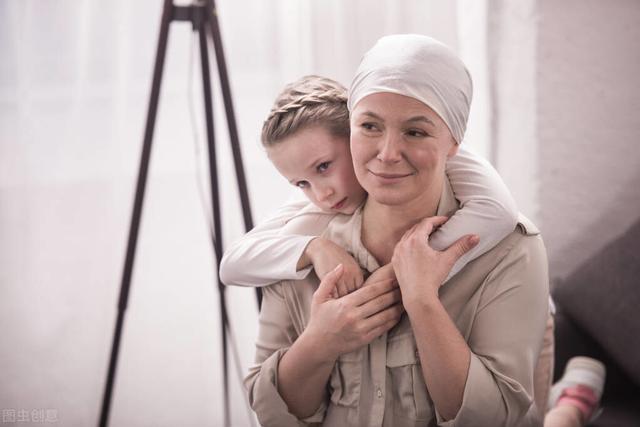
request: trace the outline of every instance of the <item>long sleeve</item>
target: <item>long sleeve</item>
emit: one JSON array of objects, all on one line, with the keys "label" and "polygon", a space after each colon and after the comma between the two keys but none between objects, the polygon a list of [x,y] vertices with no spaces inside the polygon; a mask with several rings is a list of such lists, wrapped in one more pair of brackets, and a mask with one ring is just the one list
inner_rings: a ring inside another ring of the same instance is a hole
[{"label": "long sleeve", "polygon": [[471,358],[461,408],[454,419],[445,421],[437,414],[438,425],[443,427],[475,425],[500,426],[530,426],[540,424],[535,411],[530,411],[534,396],[534,371],[542,344],[548,312],[548,280],[546,252],[540,236],[527,235],[515,243],[508,253],[488,275],[478,302],[476,314],[468,339],[468,344],[471,350]]},{"label": "long sleeve", "polygon": [[513,231],[518,221],[518,211],[514,200],[506,186],[497,172],[488,161],[466,148],[460,147],[458,154],[447,161],[446,172],[456,199],[460,202],[460,209],[441,227],[430,236],[430,243],[436,250],[444,250],[465,234],[477,234],[480,238],[479,244],[459,259],[451,270],[447,280],[462,269],[467,263],[488,251],[509,234]]},{"label": "long sleeve", "polygon": [[324,401],[313,415],[301,420],[289,412],[287,405],[278,392],[278,368],[280,360],[299,336],[299,331],[302,327],[302,315],[294,310],[298,315],[295,319],[291,318],[292,313],[286,304],[283,289],[284,284],[280,283],[264,288],[262,309],[260,313],[255,362],[244,381],[248,394],[250,405],[255,412],[261,425],[267,427],[294,427],[311,425],[322,422],[328,404]]},{"label": "long sleeve", "polygon": [[280,280],[298,280],[304,278],[310,272],[311,266],[296,272],[296,266],[307,245],[315,237],[311,235],[287,234],[281,232],[289,219],[309,205],[308,200],[291,202],[283,206],[270,218],[230,245],[224,254],[220,267],[220,277],[222,282],[228,285],[249,286],[265,286]]}]

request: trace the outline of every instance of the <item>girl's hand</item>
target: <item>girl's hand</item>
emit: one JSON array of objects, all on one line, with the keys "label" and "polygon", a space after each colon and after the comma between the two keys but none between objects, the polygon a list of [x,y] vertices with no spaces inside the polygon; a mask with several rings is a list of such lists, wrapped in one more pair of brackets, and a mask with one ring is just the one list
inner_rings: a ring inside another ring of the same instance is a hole
[{"label": "girl's hand", "polygon": [[442,216],[435,216],[424,219],[407,231],[395,248],[392,259],[392,264],[400,286],[407,309],[409,304],[428,303],[438,298],[438,289],[445,280],[456,261],[478,243],[479,239],[477,235],[468,235],[461,238],[444,251],[438,251],[430,247],[428,240],[430,234],[449,218]]},{"label": "girl's hand", "polygon": [[340,297],[349,294],[362,286],[363,282],[363,273],[357,261],[343,248],[330,240],[319,237],[312,240],[307,246],[305,250],[305,255],[313,266],[317,276],[322,280],[330,272],[335,269],[337,265],[343,264],[343,271],[336,285],[336,296]]},{"label": "girl's hand", "polygon": [[344,272],[344,267],[340,265],[328,273],[321,282],[312,299],[310,321],[304,333],[310,334],[325,359],[334,361],[339,355],[353,351],[367,344],[390,329],[399,321],[404,309],[400,303],[401,299],[400,291],[394,279],[385,278],[377,280],[370,280],[367,285],[346,296],[337,299],[333,297],[333,292]]}]

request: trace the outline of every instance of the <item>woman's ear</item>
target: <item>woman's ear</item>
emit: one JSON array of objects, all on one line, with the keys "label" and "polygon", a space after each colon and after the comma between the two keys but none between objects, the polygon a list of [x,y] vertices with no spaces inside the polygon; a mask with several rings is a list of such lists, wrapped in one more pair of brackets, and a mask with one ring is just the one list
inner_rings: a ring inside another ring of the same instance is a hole
[{"label": "woman's ear", "polygon": [[448,158],[450,158],[456,155],[458,151],[459,147],[459,144],[454,141],[452,137],[452,139],[453,143],[448,152],[447,157]]}]

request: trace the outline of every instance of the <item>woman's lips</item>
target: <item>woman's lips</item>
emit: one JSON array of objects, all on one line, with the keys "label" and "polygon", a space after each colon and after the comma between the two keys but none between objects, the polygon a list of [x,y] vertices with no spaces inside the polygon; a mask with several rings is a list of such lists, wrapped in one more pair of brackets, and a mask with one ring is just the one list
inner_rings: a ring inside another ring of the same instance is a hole
[{"label": "woman's lips", "polygon": [[376,177],[379,181],[387,183],[391,183],[395,182],[412,175],[412,173],[399,173],[379,172],[375,172],[370,170],[369,172]]}]

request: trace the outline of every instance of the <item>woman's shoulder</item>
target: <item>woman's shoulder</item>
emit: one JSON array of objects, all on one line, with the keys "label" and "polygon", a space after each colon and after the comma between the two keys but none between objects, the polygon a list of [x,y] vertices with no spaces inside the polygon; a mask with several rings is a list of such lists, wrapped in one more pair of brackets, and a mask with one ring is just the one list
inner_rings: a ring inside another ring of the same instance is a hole
[{"label": "woman's shoulder", "polygon": [[517,227],[517,231],[525,235],[540,235],[540,231],[534,223],[521,213],[519,213],[518,218]]},{"label": "woman's shoulder", "polygon": [[543,281],[548,282],[547,274],[548,268],[546,250],[539,230],[534,223],[521,214],[514,230],[490,250],[467,264],[451,281],[475,283],[475,286],[508,287]]},{"label": "woman's shoulder", "polygon": [[506,247],[508,254],[512,258],[520,259],[524,262],[530,262],[537,260],[544,263],[546,268],[547,259],[546,256],[546,251],[540,230],[533,222],[523,215],[519,214],[518,222],[514,231],[506,238],[510,237],[511,244]]},{"label": "woman's shoulder", "polygon": [[548,262],[546,250],[540,231],[531,220],[521,215],[514,230],[493,249],[483,256],[494,260],[488,263],[488,273],[486,282],[495,288],[504,290],[520,287],[530,288],[541,292],[548,288]]},{"label": "woman's shoulder", "polygon": [[498,261],[494,264],[498,264],[516,252],[529,251],[537,252],[544,249],[540,231],[536,225],[524,215],[520,213],[514,230],[510,233],[492,249],[478,258],[489,258]]},{"label": "woman's shoulder", "polygon": [[276,310],[280,312],[285,319],[292,325],[295,332],[299,335],[303,332],[310,318],[312,297],[319,284],[319,280],[313,271],[306,278],[298,280],[284,280],[270,285],[263,288],[263,309],[266,304],[268,310]]},{"label": "woman's shoulder", "polygon": [[305,206],[287,220],[282,230],[282,234],[316,235],[320,235],[338,214],[330,212],[326,212],[311,203],[307,203]]},{"label": "woman's shoulder", "polygon": [[440,297],[452,318],[460,319],[458,325],[461,330],[469,332],[472,325],[472,312],[478,312],[498,301],[509,300],[518,307],[517,310],[526,308],[531,311],[536,307],[548,309],[548,265],[545,247],[539,231],[532,222],[523,218],[510,234],[489,251],[469,263],[441,287]]}]

